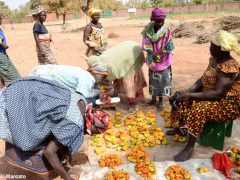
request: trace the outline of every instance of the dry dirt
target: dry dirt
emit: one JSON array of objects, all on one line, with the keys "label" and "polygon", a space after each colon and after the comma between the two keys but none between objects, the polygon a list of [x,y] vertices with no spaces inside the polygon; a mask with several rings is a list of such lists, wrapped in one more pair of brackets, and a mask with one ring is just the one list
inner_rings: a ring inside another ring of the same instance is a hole
[{"label": "dry dirt", "polygon": [[[209,57],[209,44],[201,44],[201,45],[194,43],[195,39],[174,39],[175,49],[172,66],[173,70],[173,85],[174,91],[187,88],[193,84],[201,75],[207,66]],[[86,19],[68,21],[67,31],[78,29],[80,31],[70,32],[63,32],[61,25],[61,21],[57,22],[46,22],[47,28],[53,35],[54,42],[51,46],[58,63],[61,64],[75,65],[84,68],[88,67],[80,55],[85,53],[86,47],[82,41],[83,31],[81,30],[86,24]],[[8,55],[19,71],[22,76],[26,76],[37,64],[37,57],[35,47],[35,43],[33,38],[32,29],[33,23],[28,24],[8,25],[4,26],[9,46]],[[120,42],[127,40],[133,40],[141,44],[141,31],[148,20],[129,20],[125,18],[111,18],[107,19],[100,19],[105,28],[107,34],[114,33],[118,35],[118,38],[109,39],[109,45],[113,46]],[[4,142],[0,140],[0,174],[25,174],[28,179],[39,179],[40,177],[19,170],[10,166],[4,161],[2,157],[4,154]],[[171,160],[173,154],[174,154],[180,150],[181,146],[173,142],[163,148],[161,147],[156,151],[158,155],[154,155],[156,161]],[[193,158],[210,158],[213,151],[211,148],[198,146]],[[84,164],[84,163],[88,162],[86,156],[81,156],[78,154],[75,158],[75,166],[71,170],[73,175],[77,178],[80,163]],[[239,136],[239,128],[234,127],[233,138],[227,139],[227,145],[240,145],[239,141],[237,138],[237,133]],[[149,99],[148,88],[145,88],[146,99]],[[147,79],[147,67],[144,65],[143,68]],[[172,24],[179,24],[180,20],[171,21]],[[239,127],[239,122],[234,123]]]}]

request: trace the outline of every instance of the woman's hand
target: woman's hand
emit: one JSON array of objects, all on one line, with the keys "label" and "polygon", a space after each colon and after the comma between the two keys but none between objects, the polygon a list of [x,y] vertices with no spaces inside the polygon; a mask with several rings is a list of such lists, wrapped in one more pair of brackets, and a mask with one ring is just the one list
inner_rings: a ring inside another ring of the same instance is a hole
[{"label": "woman's hand", "polygon": [[99,99],[103,102],[105,102],[107,99],[108,95],[104,93],[100,93],[99,95]]},{"label": "woman's hand", "polygon": [[146,51],[150,54],[151,54],[152,57],[154,62],[156,62],[158,54],[157,56],[157,53],[155,53],[151,50]]},{"label": "woman's hand", "polygon": [[189,101],[190,99],[190,93],[185,92],[181,92],[180,95],[176,96],[177,103],[178,102],[185,101]]},{"label": "woman's hand", "polygon": [[4,49],[8,49],[10,47],[6,44],[4,44],[0,43],[0,47],[1,45]]},{"label": "woman's hand", "polygon": [[99,96],[100,101],[106,103],[107,104],[111,102],[111,96],[107,95],[109,94],[101,93]]}]

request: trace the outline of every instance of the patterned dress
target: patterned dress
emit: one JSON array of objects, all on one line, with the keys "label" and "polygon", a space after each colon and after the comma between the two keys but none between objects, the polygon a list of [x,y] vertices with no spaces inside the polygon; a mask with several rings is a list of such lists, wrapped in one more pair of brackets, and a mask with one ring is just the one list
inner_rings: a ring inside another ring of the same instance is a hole
[{"label": "patterned dress", "polygon": [[[91,23],[89,23],[88,26],[90,26],[92,30],[91,34],[89,35],[88,40],[84,43],[89,44],[89,45],[85,53],[87,57],[91,56],[92,55],[101,55],[103,51],[105,51],[107,48],[107,39],[104,33],[104,29],[100,23],[99,27]],[[92,44],[94,44],[94,48],[93,49]]]},{"label": "patterned dress", "polygon": [[38,59],[38,63],[41,64],[55,64],[57,63],[52,51],[50,48],[50,45],[51,39],[49,34],[48,31],[44,25],[39,22],[36,22],[33,27],[33,33],[39,34],[37,39],[39,46],[36,43],[36,48]]},{"label": "patterned dress", "polygon": [[204,73],[202,77],[203,91],[214,90],[216,86],[217,76],[217,70],[226,73],[230,73],[234,74],[235,82],[223,98],[218,100],[212,101],[196,101],[184,102],[180,103],[178,108],[171,112],[171,117],[173,122],[177,124],[179,123],[180,128],[184,131],[189,130],[187,131],[196,137],[200,135],[206,122],[206,121],[215,122],[224,122],[230,120],[234,120],[240,117],[240,91],[239,68],[239,63],[235,60],[229,60],[219,65],[215,68],[212,67],[212,59],[211,59],[208,67]]},{"label": "patterned dress", "polygon": [[154,62],[152,55],[153,54],[147,53],[146,62],[149,68],[149,91],[152,96],[170,96],[171,94],[172,84],[171,86],[172,80],[172,75],[171,64],[174,46],[172,40],[172,36],[170,28],[166,25],[165,25],[160,29],[156,32],[154,32],[154,22],[150,22],[144,29],[142,33],[143,37],[142,46],[144,50],[149,51],[149,50],[157,54],[157,61]]}]

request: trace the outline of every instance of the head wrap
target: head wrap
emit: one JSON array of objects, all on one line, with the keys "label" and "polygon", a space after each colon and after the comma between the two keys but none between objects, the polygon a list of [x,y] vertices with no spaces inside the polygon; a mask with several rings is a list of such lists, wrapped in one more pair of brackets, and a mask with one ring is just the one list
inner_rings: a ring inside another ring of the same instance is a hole
[{"label": "head wrap", "polygon": [[89,14],[87,15],[91,17],[94,13],[101,13],[101,10],[97,8],[92,7],[92,8],[89,9],[87,13]]},{"label": "head wrap", "polygon": [[150,17],[151,21],[165,20],[164,19],[166,18],[166,14],[163,10],[159,8],[156,8],[152,10],[151,19]]},{"label": "head wrap", "polygon": [[42,7],[44,6],[40,6],[40,5],[36,7],[36,14],[38,14],[42,12],[45,12],[44,8]]},{"label": "head wrap", "polygon": [[106,67],[99,64],[94,64],[96,65],[91,65],[93,66],[89,67],[87,71],[95,73],[95,74],[108,75],[108,71]]},{"label": "head wrap", "polygon": [[236,35],[232,33],[222,30],[220,30],[215,37],[212,38],[211,42],[217,46],[220,46],[222,51],[233,51],[239,55],[240,55],[240,47],[238,43],[238,39]]},{"label": "head wrap", "polygon": [[86,129],[87,133],[91,135],[92,133],[92,127],[94,126],[99,133],[103,133],[107,130],[108,126],[109,117],[110,115],[105,111],[101,109],[97,109],[93,108],[93,107],[92,103],[87,105],[85,116],[86,125]]}]

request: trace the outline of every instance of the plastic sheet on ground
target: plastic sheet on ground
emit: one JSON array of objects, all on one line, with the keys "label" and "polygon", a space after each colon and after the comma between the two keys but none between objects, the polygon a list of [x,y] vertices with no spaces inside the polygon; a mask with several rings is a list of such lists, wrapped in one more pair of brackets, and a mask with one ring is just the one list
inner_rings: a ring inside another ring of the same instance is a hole
[{"label": "plastic sheet on ground", "polygon": [[[225,176],[223,175],[218,171],[212,168],[212,160],[208,159],[192,159],[185,162],[179,162],[180,165],[185,168],[191,173],[192,177],[193,180],[224,180]],[[82,166],[81,169],[80,180],[104,180],[104,174],[109,171],[113,171],[107,167],[101,168],[97,165],[93,165],[91,166]],[[164,174],[166,169],[171,165],[176,164],[176,162],[172,161],[164,161],[162,162],[154,162],[157,169],[157,175],[155,175],[153,179],[156,180],[165,180],[166,178]],[[122,169],[130,173],[130,180],[138,180],[142,178],[136,174],[134,170],[135,164],[131,163],[125,163],[125,164],[114,169],[115,170]],[[196,172],[196,169],[200,166],[206,166],[209,170],[209,172],[204,174],[200,174]]]}]

